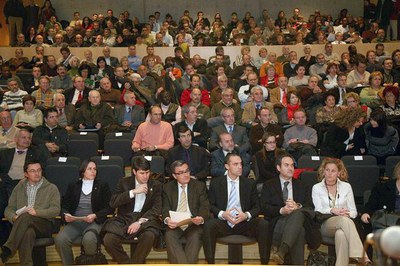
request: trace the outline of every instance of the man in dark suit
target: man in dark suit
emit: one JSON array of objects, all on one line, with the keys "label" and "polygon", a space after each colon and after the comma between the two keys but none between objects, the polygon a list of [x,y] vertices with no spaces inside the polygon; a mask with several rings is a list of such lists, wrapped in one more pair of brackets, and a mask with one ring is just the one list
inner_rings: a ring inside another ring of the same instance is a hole
[{"label": "man in dark suit", "polygon": [[193,132],[185,125],[180,125],[176,131],[176,137],[180,143],[180,144],[176,146],[169,150],[166,162],[166,175],[171,177],[171,170],[169,167],[172,163],[177,160],[181,160],[185,161],[188,165],[190,170],[190,175],[198,180],[205,182],[210,173],[210,159],[211,155],[205,148],[197,146],[192,144]]},{"label": "man in dark suit", "polygon": [[16,135],[15,140],[16,148],[5,149],[0,151],[0,178],[2,178],[5,183],[7,190],[8,196],[10,196],[13,189],[17,184],[20,180],[24,178],[24,173],[23,168],[24,164],[28,161],[40,161],[42,167],[44,170],[45,162],[45,157],[35,148],[31,147],[32,139],[32,134],[26,129],[20,129]]},{"label": "man in dark suit", "polygon": [[115,66],[119,65],[119,61],[117,57],[114,57],[110,55],[111,53],[110,47],[106,46],[107,47],[104,47],[102,51],[106,62],[108,66],[109,65],[113,67],[117,67]]},{"label": "man in dark suit", "polygon": [[145,114],[144,109],[141,105],[136,105],[136,99],[135,95],[133,91],[127,90],[124,95],[125,105],[119,105],[115,106],[114,111],[114,116],[115,122],[119,125],[118,131],[129,131],[135,134],[136,130],[140,123],[145,122]]},{"label": "man in dark suit", "polygon": [[337,75],[337,86],[326,92],[333,95],[334,95],[337,105],[343,105],[343,103],[346,93],[353,92],[354,92],[354,89],[348,88],[346,84],[347,84],[347,76],[345,73],[341,73]]},{"label": "man in dark suit", "polygon": [[212,180],[210,186],[208,195],[212,214],[213,212],[215,218],[206,221],[204,227],[203,248],[207,262],[211,264],[215,263],[215,251],[217,238],[221,236],[232,235],[244,235],[256,238],[259,246],[259,252],[262,264],[268,264],[267,249],[267,239],[268,223],[266,220],[257,218],[260,210],[256,187],[254,180],[240,177],[242,174],[242,161],[239,155],[233,154],[229,154],[226,158],[225,168],[228,170],[226,175]]},{"label": "man in dark suit", "polygon": [[[168,226],[165,236],[167,248],[168,259],[170,263],[179,264],[193,264],[197,263],[199,253],[202,243],[203,224],[209,215],[209,203],[207,197],[206,187],[204,183],[191,178],[189,165],[183,161],[179,160],[173,162],[170,167],[175,180],[164,185],[162,194],[163,208],[162,210],[164,223]],[[175,221],[170,216],[170,211],[184,212],[188,212],[192,218],[187,224],[182,225]],[[186,244],[184,248],[181,242],[182,238],[186,240]]]},{"label": "man in dark suit", "polygon": [[221,112],[221,115],[224,121],[224,125],[221,125],[213,128],[211,136],[210,147],[210,151],[218,149],[218,136],[222,133],[228,133],[232,135],[235,145],[235,147],[238,147],[240,152],[246,152],[250,150],[250,146],[249,139],[247,133],[246,128],[235,124],[235,118],[233,109],[229,107],[224,107]]},{"label": "man in dark suit", "polygon": [[82,77],[78,76],[73,79],[73,88],[68,89],[64,91],[65,98],[67,103],[70,103],[75,106],[76,109],[79,109],[83,103],[87,102],[90,90],[89,88],[85,87],[84,79]]},{"label": "man in dark suit", "polygon": [[66,106],[65,99],[65,95],[64,95],[60,93],[55,93],[53,97],[53,101],[54,105],[58,113],[58,125],[64,128],[68,131],[72,131],[74,126],[76,109],[73,105],[69,103]]},{"label": "man in dark suit", "polygon": [[267,258],[269,258],[271,244],[278,245],[278,251],[271,256],[277,264],[289,264],[286,259],[286,255],[290,255],[290,263],[295,265],[304,264],[304,255],[305,233],[303,225],[306,218],[304,214],[307,211],[312,212],[312,205],[311,192],[308,186],[306,186],[299,180],[293,179],[294,167],[294,159],[290,154],[282,153],[276,159],[276,166],[279,173],[279,178],[270,179],[264,184],[260,199],[261,211],[269,222],[269,229],[268,234],[264,236],[268,241],[268,249]]},{"label": "man in dark suit", "polygon": [[250,171],[250,163],[251,159],[249,154],[245,152],[240,152],[238,148],[236,147],[232,137],[229,133],[224,132],[219,135],[219,144],[220,148],[212,153],[211,164],[211,176],[216,177],[223,176],[226,170],[225,167],[225,158],[228,154],[233,153],[238,154],[242,158],[243,164],[243,172],[242,176],[247,177]]},{"label": "man in dark suit", "polygon": [[[150,164],[145,158],[140,156],[135,158],[132,171],[134,175],[120,180],[117,187],[116,193],[111,197],[110,206],[113,208],[118,208],[117,216],[106,221],[102,229],[103,240],[105,248],[115,261],[120,264],[126,263],[144,264],[147,257],[159,235],[161,226],[159,219],[162,207],[161,198],[162,185],[154,179],[149,179],[150,175]],[[137,237],[138,243],[134,255],[131,260],[121,245],[124,240],[132,240]]]},{"label": "man in dark suit", "polygon": [[183,125],[187,126],[193,133],[193,143],[197,144],[203,148],[207,148],[207,141],[209,137],[210,133],[207,122],[203,119],[199,119],[197,109],[195,105],[191,103],[190,103],[182,107],[182,112],[185,118],[185,120],[181,121],[182,122],[176,124],[174,128],[178,128]]}]

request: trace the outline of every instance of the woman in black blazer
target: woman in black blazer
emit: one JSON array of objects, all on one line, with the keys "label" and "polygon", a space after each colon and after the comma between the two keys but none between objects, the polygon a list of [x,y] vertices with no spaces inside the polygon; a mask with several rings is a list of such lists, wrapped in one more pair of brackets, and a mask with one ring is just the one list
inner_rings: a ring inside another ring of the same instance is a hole
[{"label": "woman in black blazer", "polygon": [[321,156],[340,158],[345,155],[361,155],[366,154],[365,134],[362,125],[366,118],[366,115],[361,108],[347,108],[336,114],[334,118],[334,124],[329,127],[323,138],[320,152]]},{"label": "woman in black blazer", "polygon": [[86,160],[82,162],[79,172],[81,178],[76,182],[70,183],[66,193],[62,201],[62,215],[63,219],[67,224],[55,239],[56,248],[62,260],[63,265],[70,265],[74,264],[74,258],[72,250],[72,243],[81,242],[87,255],[94,255],[97,251],[97,237],[94,232],[99,233],[102,225],[106,219],[107,215],[113,213],[113,209],[108,205],[111,197],[111,192],[108,184],[96,178],[97,173],[96,164],[92,161]]}]

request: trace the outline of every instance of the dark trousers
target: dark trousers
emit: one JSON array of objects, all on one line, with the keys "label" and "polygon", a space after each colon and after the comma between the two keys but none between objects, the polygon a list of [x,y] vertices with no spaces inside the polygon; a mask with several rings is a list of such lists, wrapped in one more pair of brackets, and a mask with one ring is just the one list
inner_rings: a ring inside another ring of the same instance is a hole
[{"label": "dark trousers", "polygon": [[157,237],[158,236],[154,229],[148,228],[142,231],[137,235],[138,239],[138,243],[132,258],[129,258],[128,254],[123,250],[122,243],[124,242],[124,238],[115,234],[107,232],[104,237],[103,242],[107,252],[112,256],[113,260],[120,264],[127,264],[131,263],[136,264],[144,264],[147,256],[150,252]]},{"label": "dark trousers", "polygon": [[[168,258],[169,262],[175,264],[197,264],[199,252],[202,244],[202,238],[203,226],[191,225],[184,231],[180,228],[172,229],[167,229],[165,236]],[[184,242],[185,244],[181,243]]]},{"label": "dark trousers", "polygon": [[15,254],[18,249],[19,255],[20,265],[32,265],[32,252],[36,237],[37,238],[51,237],[52,231],[52,222],[46,219],[34,216],[27,213],[23,213],[13,224],[12,229],[9,237],[7,241],[4,245],[6,247],[11,251],[11,257]]},{"label": "dark trousers", "polygon": [[241,223],[236,225],[232,228],[228,225],[226,221],[215,218],[209,220],[204,224],[203,239],[203,247],[205,255],[206,260],[210,263],[215,263],[215,258],[216,242],[218,237],[230,235],[242,235],[256,238],[259,246],[259,252],[262,265],[268,262],[267,252],[269,255],[269,250],[267,250],[267,239],[272,238],[268,236],[268,221],[262,219],[254,218],[249,221],[245,221]]},{"label": "dark trousers", "polygon": [[[274,234],[273,238],[268,238],[268,258],[269,258],[272,239],[276,240],[281,239],[278,245],[285,243],[289,248],[289,252],[290,260],[291,264],[299,265],[298,264],[304,265],[304,255],[305,235],[305,231],[303,226],[305,218],[300,208],[299,209],[286,216],[281,217],[278,221],[274,229],[273,234]],[[286,264],[286,258],[285,261]]]}]

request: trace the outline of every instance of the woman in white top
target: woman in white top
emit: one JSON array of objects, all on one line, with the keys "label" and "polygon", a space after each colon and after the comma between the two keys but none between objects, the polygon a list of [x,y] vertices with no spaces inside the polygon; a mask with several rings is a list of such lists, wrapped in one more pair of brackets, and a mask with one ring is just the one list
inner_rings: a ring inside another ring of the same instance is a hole
[{"label": "woman in white top", "polygon": [[[335,242],[336,258],[336,266],[349,265],[349,258],[355,258],[361,262],[363,254],[363,246],[353,220],[357,215],[354,197],[351,185],[347,183],[348,177],[348,173],[343,163],[340,159],[330,158],[325,158],[318,170],[318,178],[320,182],[314,185],[312,191],[312,195],[313,203],[315,207],[315,211],[321,213],[325,219],[322,219],[321,230],[322,235],[326,237],[334,238]],[[372,265],[366,254],[362,265]]]}]

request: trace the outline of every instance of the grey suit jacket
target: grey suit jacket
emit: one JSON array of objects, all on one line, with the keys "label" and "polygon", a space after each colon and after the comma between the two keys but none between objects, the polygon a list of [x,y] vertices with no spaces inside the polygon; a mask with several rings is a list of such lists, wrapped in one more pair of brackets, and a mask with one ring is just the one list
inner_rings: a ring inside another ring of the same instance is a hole
[{"label": "grey suit jacket", "polygon": [[[131,117],[132,127],[131,125],[131,130],[135,130],[139,125],[141,123],[145,120],[145,115],[144,108],[138,105],[136,105],[132,107]],[[121,126],[124,121],[124,115],[126,106],[124,105],[116,105],[114,109],[114,119],[117,123],[117,124]]]},{"label": "grey suit jacket", "polygon": [[[239,151],[242,152],[246,152],[250,150],[250,144],[246,129],[246,128],[243,127],[238,125],[234,125],[232,136],[235,144],[239,145]],[[221,126],[214,127],[212,131],[210,145],[210,150],[215,150],[219,148],[218,139],[218,137],[221,133],[228,132],[225,126],[226,125],[219,125]]]}]

